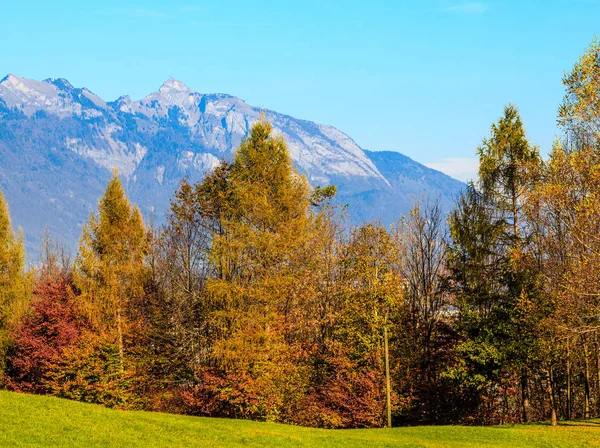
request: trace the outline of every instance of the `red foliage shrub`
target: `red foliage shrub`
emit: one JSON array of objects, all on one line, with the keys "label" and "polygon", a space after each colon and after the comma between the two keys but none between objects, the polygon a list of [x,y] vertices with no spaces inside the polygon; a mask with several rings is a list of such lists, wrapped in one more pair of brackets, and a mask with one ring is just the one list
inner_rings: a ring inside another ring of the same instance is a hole
[{"label": "red foliage shrub", "polygon": [[66,278],[44,278],[39,281],[35,288],[30,310],[13,329],[12,336],[14,343],[10,351],[7,364],[7,388],[17,391],[42,394],[50,392],[49,373],[61,356],[63,351],[77,342],[85,325],[83,320],[76,310],[75,297],[71,290],[69,282]]},{"label": "red foliage shrub", "polygon": [[224,372],[213,369],[205,369],[201,374],[200,384],[192,388],[184,389],[181,394],[187,414],[209,416],[261,420],[278,420],[282,405],[282,397],[276,387],[268,387],[261,378],[256,378],[248,372]]},{"label": "red foliage shrub", "polygon": [[320,383],[315,384],[310,393],[304,399],[297,416],[296,423],[307,426],[335,428],[378,427],[384,425],[385,405],[385,379],[383,371],[375,366],[361,365],[352,361],[341,347],[336,349],[324,359],[324,374]]}]

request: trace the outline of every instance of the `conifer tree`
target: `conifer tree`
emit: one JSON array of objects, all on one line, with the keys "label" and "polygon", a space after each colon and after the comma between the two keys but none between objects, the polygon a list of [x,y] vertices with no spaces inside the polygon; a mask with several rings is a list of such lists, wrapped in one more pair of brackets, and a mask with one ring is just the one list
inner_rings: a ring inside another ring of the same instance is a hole
[{"label": "conifer tree", "polygon": [[205,191],[209,204],[218,204],[220,221],[219,233],[215,233],[211,251],[213,260],[219,268],[220,279],[231,282],[250,282],[266,278],[271,274],[285,271],[294,250],[299,247],[305,237],[308,224],[309,194],[308,183],[294,171],[287,147],[282,138],[271,136],[272,128],[268,122],[262,121],[254,125],[248,138],[244,140],[227,175],[227,180],[218,191]]},{"label": "conifer tree", "polygon": [[582,149],[586,147],[597,147],[600,143],[600,40],[595,39],[575,64],[572,70],[563,76],[563,84],[567,90],[558,111],[558,123],[565,133],[566,146],[575,149]]},{"label": "conifer tree", "polygon": [[139,208],[131,206],[116,172],[99,203],[98,217],[93,213],[84,229],[75,266],[74,277],[75,284],[81,292],[81,303],[88,317],[98,333],[107,337],[117,344],[120,363],[123,368],[125,337],[135,313],[136,301],[143,297],[144,258],[147,252],[146,232]]},{"label": "conifer tree", "polygon": [[[283,398],[298,391],[292,387],[292,382],[283,378],[294,376],[296,369],[287,354],[289,350],[285,342],[284,322],[288,313],[293,310],[296,297],[293,270],[307,235],[310,200],[308,184],[294,169],[287,147],[282,138],[272,136],[272,127],[267,121],[260,121],[252,127],[249,135],[242,143],[230,168],[222,173],[227,177],[225,183],[213,176],[203,190],[206,204],[215,206],[220,223],[215,226],[210,253],[217,277],[207,281],[207,289],[213,311],[211,315],[215,331],[214,356],[226,373],[230,385],[247,401],[255,394],[263,395],[263,405],[252,411],[256,417],[271,418],[281,412],[290,400]],[[246,413],[250,408],[242,407]]]},{"label": "conifer tree", "polygon": [[456,348],[457,358],[446,374],[447,378],[456,383],[462,403],[461,410],[467,416],[477,415],[478,409],[484,398],[490,399],[489,395],[500,377],[500,371],[504,361],[503,353],[496,345],[496,335],[493,331],[501,317],[499,304],[503,301],[502,289],[503,267],[506,263],[505,256],[500,249],[498,242],[502,236],[503,227],[501,223],[494,219],[494,210],[474,185],[470,184],[460,197],[456,207],[449,216],[450,245],[446,262],[450,273],[450,287],[454,292],[454,300],[459,314],[456,324],[456,329],[462,337]]},{"label": "conifer tree", "polygon": [[26,308],[29,290],[29,280],[24,270],[25,256],[22,234],[13,232],[8,206],[0,190],[0,385],[2,382],[2,378],[5,366],[5,356],[10,340],[9,333],[11,327]]},{"label": "conifer tree", "polygon": [[530,165],[539,163],[540,159],[538,149],[530,145],[526,137],[520,116],[515,106],[509,105],[504,108],[504,116],[500,118],[498,122],[492,125],[490,137],[484,140],[478,151],[480,161],[479,172],[479,181],[482,192],[495,207],[497,211],[498,218],[505,219],[510,226],[506,232],[510,239],[507,244],[512,247],[518,247],[521,242],[520,218],[522,214],[522,200],[532,179],[529,175]]},{"label": "conifer tree", "polygon": [[[537,148],[529,145],[518,111],[512,104],[504,108],[504,114],[491,128],[490,137],[485,139],[478,151],[480,161],[478,187],[472,185],[463,195],[457,208],[450,218],[452,244],[449,261],[455,285],[459,287],[458,298],[462,330],[467,340],[458,347],[465,365],[480,366],[468,374],[472,379],[479,378],[491,394],[502,375],[512,374],[511,368],[520,369],[521,416],[524,421],[528,421],[529,399],[529,362],[532,355],[533,341],[528,337],[533,331],[525,313],[520,312],[521,303],[536,302],[538,272],[529,245],[532,234],[530,225],[524,218],[524,210],[540,160]],[[472,362],[477,357],[480,363]]]},{"label": "conifer tree", "polygon": [[[480,159],[479,179],[483,194],[494,208],[497,221],[506,223],[499,244],[503,245],[507,255],[507,263],[503,288],[505,290],[508,307],[513,309],[509,313],[517,311],[519,301],[527,296],[529,301],[536,290],[535,283],[536,274],[530,271],[527,261],[528,257],[526,245],[531,235],[522,219],[524,202],[535,178],[532,174],[540,163],[539,150],[528,142],[520,116],[515,106],[509,104],[504,110],[504,115],[492,128],[490,138],[485,139],[478,151]],[[528,361],[531,342],[523,336],[528,331],[521,326],[525,323],[514,315],[510,319],[516,319],[517,334],[510,335],[513,339],[512,356],[516,357],[521,365],[522,418],[526,423],[528,419],[529,399]]]}]

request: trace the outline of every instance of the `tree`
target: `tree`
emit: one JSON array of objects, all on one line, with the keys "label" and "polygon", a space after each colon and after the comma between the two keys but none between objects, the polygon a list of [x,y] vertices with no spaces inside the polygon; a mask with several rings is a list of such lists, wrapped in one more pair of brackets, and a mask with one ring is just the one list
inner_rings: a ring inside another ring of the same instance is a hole
[{"label": "tree", "polygon": [[[579,415],[585,418],[590,417],[593,382],[591,378],[591,364],[594,357],[598,360],[599,352],[593,342],[600,329],[597,317],[600,306],[598,289],[600,253],[598,237],[600,217],[600,178],[597,170],[600,165],[600,44],[595,39],[570,71],[563,78],[566,92],[558,113],[558,122],[564,134],[555,143],[549,160],[544,164],[541,181],[534,195],[538,203],[542,253],[540,257],[544,279],[544,291],[552,301],[552,311],[548,318],[546,327],[556,329],[548,338],[548,353],[552,362],[545,371],[549,379],[561,369],[565,371],[566,407],[565,415],[569,418]],[[549,389],[555,396],[562,391],[549,382]],[[596,396],[600,396],[600,387],[596,381]],[[584,411],[578,415],[577,407]],[[573,374],[579,369],[580,375]]]},{"label": "tree", "polygon": [[[218,394],[236,394],[238,405],[234,415],[285,420],[286,409],[291,408],[302,388],[298,379],[299,366],[293,362],[295,348],[286,341],[291,316],[294,311],[298,293],[294,273],[307,236],[310,194],[307,181],[295,171],[286,145],[282,138],[271,136],[272,128],[268,122],[260,121],[253,126],[248,137],[243,141],[230,168],[221,171],[224,177],[216,175],[208,178],[198,190],[202,194],[204,209],[213,217],[210,252],[210,261],[214,268],[214,275],[206,281],[207,303],[213,341],[211,352],[214,365],[218,366],[221,381]],[[262,397],[260,406],[254,402],[257,395]]]},{"label": "tree", "polygon": [[[534,262],[536,253],[532,245],[534,230],[525,213],[541,160],[537,148],[529,144],[517,109],[510,105],[504,108],[504,114],[491,128],[490,136],[484,140],[478,151],[480,161],[478,185],[470,185],[460,199],[456,209],[450,216],[451,245],[448,260],[451,284],[454,289],[459,313],[458,329],[462,339],[457,348],[458,360],[456,365],[450,369],[451,377],[460,379],[483,421],[507,421],[515,418],[511,402],[514,398],[514,376],[518,373],[521,392],[520,419],[526,422],[529,418],[529,378],[535,344],[535,320],[528,318],[532,302],[536,304],[541,300],[539,284],[539,264]],[[484,402],[490,404],[487,410],[481,407]]]},{"label": "tree", "polygon": [[[425,364],[433,360],[432,345],[437,335],[438,326],[448,299],[444,279],[444,265],[446,257],[445,225],[439,200],[422,206],[417,203],[400,226],[401,270],[410,311],[410,317],[415,339],[414,343],[419,349],[418,358]],[[425,367],[426,374],[430,374]]]},{"label": "tree", "polygon": [[8,206],[0,190],[0,384],[2,384],[4,371],[6,365],[5,354],[11,342],[10,332],[12,327],[27,308],[29,296],[30,280],[24,269],[25,259],[25,253],[23,243],[23,237],[21,233],[16,234],[12,228]]},{"label": "tree", "polygon": [[125,339],[136,317],[135,303],[143,299],[143,285],[145,270],[144,261],[147,251],[147,235],[139,209],[130,205],[116,171],[99,203],[98,218],[93,213],[88,223],[84,228],[75,265],[74,276],[75,285],[80,291],[80,302],[96,333],[104,336],[117,345],[120,367],[124,369]]},{"label": "tree", "polygon": [[595,39],[574,66],[572,70],[563,77],[563,83],[566,89],[565,95],[558,111],[558,123],[564,131],[567,144],[579,149],[592,146],[597,146],[600,141],[600,41]]},{"label": "tree", "polygon": [[82,333],[87,327],[85,320],[78,311],[76,299],[67,276],[60,274],[53,276],[44,275],[36,283],[30,310],[14,326],[11,332],[13,343],[9,353],[7,372],[7,384],[10,389],[30,393],[52,393],[54,386],[52,377],[58,366],[65,351],[79,342]]},{"label": "tree", "polygon": [[60,277],[65,278],[70,278],[72,267],[72,253],[65,245],[53,240],[47,228],[44,237],[42,241],[39,261],[40,263],[40,276],[47,278],[56,278]]},{"label": "tree", "polygon": [[180,184],[173,198],[165,226],[155,233],[153,242],[150,246],[149,263],[150,276],[146,286],[146,334],[142,344],[144,352],[137,355],[148,359],[143,373],[148,402],[157,403],[149,408],[162,411],[169,410],[172,402],[177,403],[178,390],[196,381],[195,375],[201,368],[209,363],[209,355],[212,342],[208,314],[211,310],[206,299],[205,283],[213,271],[209,258],[209,252],[214,231],[218,232],[218,221],[215,209],[205,201],[205,190],[212,188],[223,171],[220,167],[207,175],[202,184],[190,185],[185,178]]},{"label": "tree", "polygon": [[485,416],[478,415],[485,397],[490,395],[501,376],[501,369],[505,361],[501,348],[498,343],[505,326],[499,325],[498,319],[504,320],[502,303],[504,299],[502,292],[503,267],[506,262],[505,257],[498,244],[503,232],[502,223],[494,219],[494,210],[485,198],[471,183],[460,197],[456,207],[450,214],[449,219],[450,243],[447,261],[451,289],[458,312],[456,328],[460,338],[456,348],[456,359],[448,367],[445,377],[458,386],[458,393],[462,402],[461,410],[463,420],[477,419],[485,421]]},{"label": "tree", "polygon": [[452,332],[447,322],[452,310],[446,279],[447,225],[444,221],[444,216],[438,200],[426,200],[421,204],[417,202],[409,213],[400,223],[397,230],[397,242],[399,249],[399,265],[403,283],[406,305],[401,327],[401,336],[398,348],[401,359],[405,360],[406,368],[400,370],[405,376],[398,381],[404,386],[405,394],[412,395],[413,401],[410,412],[405,412],[413,421],[427,423],[444,419],[448,413],[444,403],[448,393],[444,390],[440,375],[445,365],[445,359],[450,349],[447,342],[450,338]]},{"label": "tree", "polygon": [[[535,275],[527,270],[532,266],[523,262],[526,257],[526,245],[530,239],[530,235],[523,220],[523,203],[535,179],[531,174],[540,163],[539,151],[528,142],[518,111],[513,105],[505,106],[504,115],[497,123],[492,125],[490,138],[484,139],[482,146],[478,150],[480,160],[479,181],[483,193],[495,209],[496,218],[506,223],[499,243],[503,245],[508,257],[508,264],[504,282],[508,300],[513,302],[510,306],[517,308],[519,299],[525,294],[532,294],[535,289],[533,284]],[[514,335],[518,342],[512,346],[516,351],[513,355],[520,359],[521,373],[522,419],[527,422],[529,405],[528,364],[529,348],[527,344],[532,342],[521,339],[519,335]],[[526,332],[526,328],[519,328],[525,321],[515,322],[518,334]]]},{"label": "tree", "polygon": [[522,213],[522,200],[532,180],[529,174],[531,164],[537,165],[540,160],[538,148],[531,146],[526,138],[522,122],[516,107],[512,105],[507,105],[504,110],[504,116],[499,119],[498,123],[492,125],[490,137],[483,140],[483,144],[478,148],[479,159],[479,183],[483,194],[494,204],[499,219],[506,219],[508,227],[505,232],[509,239],[504,243],[513,248],[518,248],[521,243],[521,239],[527,237],[521,235],[520,220]]},{"label": "tree", "polygon": [[[398,249],[390,233],[378,223],[368,223],[352,231],[339,260],[340,270],[337,311],[333,316],[333,331],[326,344],[323,362],[330,373],[322,378],[323,385],[320,389],[320,398],[326,402],[331,414],[337,413],[340,427],[382,426],[388,422],[386,418],[387,387],[385,333],[389,329],[392,336],[396,336],[399,311],[403,307],[402,284],[400,279],[398,261]],[[390,391],[391,410],[398,404],[396,392]]]}]

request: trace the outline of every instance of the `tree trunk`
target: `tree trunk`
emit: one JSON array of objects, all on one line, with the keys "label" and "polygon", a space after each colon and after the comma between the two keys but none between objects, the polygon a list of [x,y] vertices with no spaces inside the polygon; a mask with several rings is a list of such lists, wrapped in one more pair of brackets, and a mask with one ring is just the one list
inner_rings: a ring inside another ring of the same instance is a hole
[{"label": "tree trunk", "polygon": [[528,373],[526,367],[523,367],[521,373],[521,381],[522,403],[522,419],[523,423],[527,423],[529,419],[529,408],[530,402],[529,397],[528,382]]},{"label": "tree trunk", "polygon": [[123,361],[124,357],[123,338],[122,325],[121,312],[120,307],[117,310],[117,327],[118,345],[119,355],[120,369],[122,373],[124,369]]},{"label": "tree trunk", "polygon": [[546,371],[547,379],[547,385],[546,389],[551,409],[551,426],[557,426],[557,418],[556,405],[554,397],[554,393],[552,384],[553,368],[551,367]]},{"label": "tree trunk", "polygon": [[516,188],[513,183],[512,205],[513,223],[513,229],[515,240],[516,247],[519,248],[520,246],[519,236],[518,219],[517,201]]}]

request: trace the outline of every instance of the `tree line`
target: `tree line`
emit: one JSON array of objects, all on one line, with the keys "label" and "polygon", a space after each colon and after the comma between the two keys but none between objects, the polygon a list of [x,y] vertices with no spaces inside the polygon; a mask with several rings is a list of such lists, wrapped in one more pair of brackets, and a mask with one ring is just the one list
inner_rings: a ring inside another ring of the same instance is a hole
[{"label": "tree line", "polygon": [[83,231],[76,257],[46,236],[39,265],[26,270],[22,235],[12,229],[7,205],[0,194],[0,384],[9,390],[50,395],[121,408],[272,421],[330,428],[375,427],[387,424],[387,402],[394,424],[493,424],[595,417],[600,413],[600,43],[595,40],[563,80],[567,92],[557,114],[562,132],[546,161],[527,139],[517,108],[509,104],[478,149],[479,177],[468,185],[447,217],[435,199],[424,200],[392,227],[375,222],[353,226],[335,201],[335,186],[313,188],[294,168],[285,143],[264,120],[255,124],[230,163],[225,160],[199,183],[180,182],[163,227],[147,227],[138,208],[130,203],[116,172]]}]

